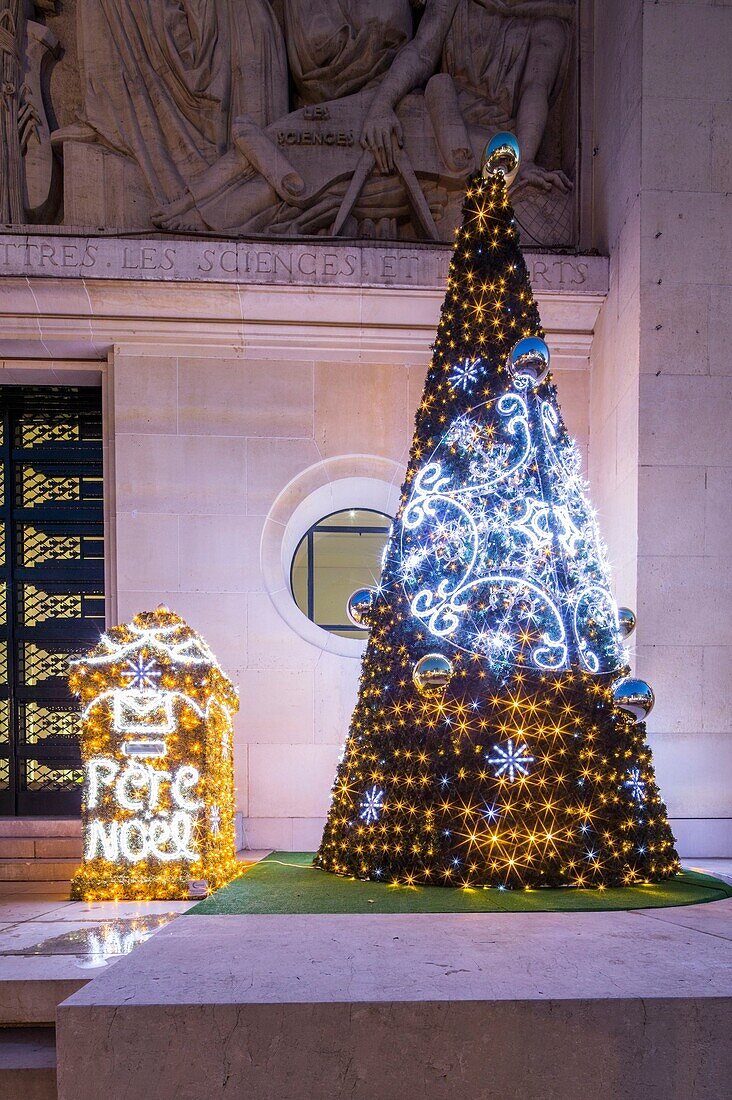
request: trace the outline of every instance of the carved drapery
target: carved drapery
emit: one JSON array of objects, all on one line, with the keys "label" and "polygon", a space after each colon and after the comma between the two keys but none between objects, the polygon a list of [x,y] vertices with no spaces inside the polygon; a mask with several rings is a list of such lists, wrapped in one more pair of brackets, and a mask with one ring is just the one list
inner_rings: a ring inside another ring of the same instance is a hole
[{"label": "carved drapery", "polygon": [[[65,159],[65,224],[231,235],[336,235],[398,239],[451,239],[468,173],[474,170],[485,142],[500,128],[516,130],[526,159],[513,193],[517,216],[526,241],[550,246],[574,244],[576,2],[563,0],[74,0],[81,101],[63,106],[63,126],[51,138]],[[17,67],[28,44],[22,41],[15,54]],[[5,112],[2,124],[23,128]],[[5,220],[20,221],[17,205]]]}]

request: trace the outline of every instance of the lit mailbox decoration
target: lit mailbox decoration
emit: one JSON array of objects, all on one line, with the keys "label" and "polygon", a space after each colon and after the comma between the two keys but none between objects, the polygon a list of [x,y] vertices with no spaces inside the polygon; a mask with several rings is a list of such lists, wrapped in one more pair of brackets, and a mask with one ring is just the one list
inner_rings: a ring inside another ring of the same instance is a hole
[{"label": "lit mailbox decoration", "polygon": [[232,720],[238,708],[238,694],[202,638],[169,609],[160,607],[106,632],[92,652],[71,664],[70,689],[81,698],[81,744],[84,767],[83,827],[83,862],[72,883],[72,897],[85,900],[187,898],[191,892],[214,890],[231,880],[239,868],[235,856]]}]

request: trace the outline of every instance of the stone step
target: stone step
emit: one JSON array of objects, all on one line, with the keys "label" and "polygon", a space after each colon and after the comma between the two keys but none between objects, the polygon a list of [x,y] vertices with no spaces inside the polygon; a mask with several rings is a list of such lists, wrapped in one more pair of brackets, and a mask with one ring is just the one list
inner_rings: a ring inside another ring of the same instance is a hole
[{"label": "stone step", "polygon": [[42,837],[0,836],[0,858],[26,859],[49,858],[72,858],[80,860],[82,855],[83,845],[82,838],[74,836],[64,837]]},{"label": "stone step", "polygon": [[[77,956],[53,956],[43,955],[11,956],[2,956],[0,968],[0,1036],[7,1027],[31,1026],[55,1026],[57,1006],[75,992],[84,986],[98,971],[79,969]],[[0,1098],[4,1094],[0,1087]]]},{"label": "stone step", "polygon": [[37,895],[42,895],[44,899],[61,900],[69,900],[69,879],[51,881],[37,880],[26,881],[0,880],[0,898],[26,896],[33,897]]},{"label": "stone step", "polygon": [[0,1028],[0,1096],[5,1100],[57,1100],[55,1031],[54,1027],[29,1027],[25,1028]]},{"label": "stone step", "polygon": [[23,837],[37,837],[41,838],[60,837],[82,837],[82,826],[80,818],[53,818],[35,817],[29,818],[7,817],[0,817],[0,837],[18,838]]},{"label": "stone step", "polygon": [[79,866],[79,857],[58,858],[35,858],[31,860],[23,860],[8,858],[0,858],[0,882],[26,882],[30,881],[47,882],[69,881]]}]

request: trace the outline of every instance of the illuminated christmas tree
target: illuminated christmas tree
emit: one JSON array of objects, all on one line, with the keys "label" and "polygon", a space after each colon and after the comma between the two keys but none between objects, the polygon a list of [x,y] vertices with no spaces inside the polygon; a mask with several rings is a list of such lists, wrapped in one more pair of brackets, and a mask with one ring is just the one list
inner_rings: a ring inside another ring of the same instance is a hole
[{"label": "illuminated christmas tree", "polygon": [[328,871],[387,882],[509,887],[618,885],[666,879],[679,869],[673,838],[655,781],[643,720],[654,700],[648,684],[628,677],[625,639],[634,627],[633,613],[617,607],[611,593],[608,561],[581,473],[579,453],[564,426],[507,189],[518,164],[518,149],[512,135],[496,135],[486,153],[484,172],[470,180],[399,508],[386,548],[379,587],[353,595],[349,613],[370,628],[356,709],[334,785],[331,805],[316,864]]}]

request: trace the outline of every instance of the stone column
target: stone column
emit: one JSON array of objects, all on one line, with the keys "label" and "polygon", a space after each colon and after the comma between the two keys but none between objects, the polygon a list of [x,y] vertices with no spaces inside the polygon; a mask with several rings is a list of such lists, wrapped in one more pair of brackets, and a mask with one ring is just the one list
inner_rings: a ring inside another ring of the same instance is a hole
[{"label": "stone column", "polygon": [[732,853],[732,709],[729,702],[732,648],[729,518],[732,483],[732,342],[731,205],[732,76],[728,61],[730,9],[712,0],[679,0],[673,3],[637,0],[618,5],[595,4],[596,115],[594,172],[595,246],[611,255],[610,293],[599,320],[593,350],[590,470],[614,562],[618,598],[638,608],[636,669],[656,690],[658,702],[649,723],[661,786],[684,854],[718,856]]}]

